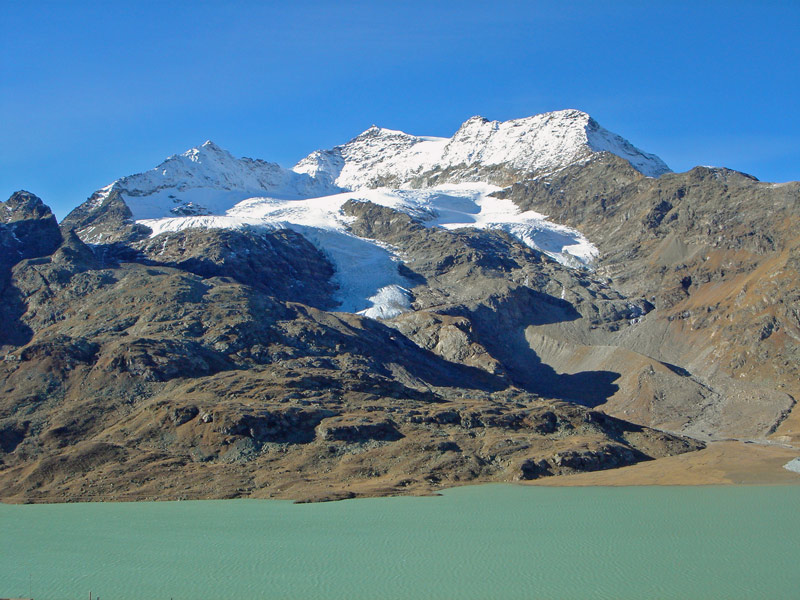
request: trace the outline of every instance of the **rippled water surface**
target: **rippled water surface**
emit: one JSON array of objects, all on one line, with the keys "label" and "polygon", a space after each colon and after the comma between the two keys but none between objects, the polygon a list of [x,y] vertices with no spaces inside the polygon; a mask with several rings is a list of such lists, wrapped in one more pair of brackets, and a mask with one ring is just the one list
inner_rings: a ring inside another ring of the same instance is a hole
[{"label": "rippled water surface", "polygon": [[0,506],[0,597],[33,595],[36,600],[93,598],[102,600],[149,599],[416,599],[699,598],[800,598],[800,486],[667,488],[542,488],[490,485],[449,490],[442,497],[365,499],[332,503],[295,505],[287,502],[247,500],[145,503]]}]

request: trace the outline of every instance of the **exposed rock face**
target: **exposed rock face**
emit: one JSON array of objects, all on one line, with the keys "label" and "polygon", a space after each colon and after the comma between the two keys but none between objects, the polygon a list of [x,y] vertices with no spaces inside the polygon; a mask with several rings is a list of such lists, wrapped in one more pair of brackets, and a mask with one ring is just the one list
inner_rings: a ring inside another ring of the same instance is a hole
[{"label": "exposed rock face", "polygon": [[206,278],[218,276],[229,276],[240,282],[262,290],[279,299],[298,302],[321,308],[331,308],[335,306],[333,298],[335,287],[331,281],[334,271],[327,259],[301,235],[289,230],[269,232],[261,230],[244,231],[217,229],[189,229],[181,231],[164,233],[132,245],[152,264],[172,266]]},{"label": "exposed rock face", "polygon": [[[560,222],[578,224],[601,249],[596,275],[608,278],[622,293],[645,297],[655,309],[637,318],[636,325],[608,336],[553,324],[528,333],[532,348],[551,366],[569,372],[600,364],[623,373],[622,393],[610,401],[605,410],[644,423],[697,434],[757,437],[775,432],[794,405],[800,364],[800,331],[797,258],[800,254],[800,239],[793,225],[800,216],[800,183],[765,184],[747,175],[730,170],[699,167],[686,173],[665,175],[658,179],[644,178],[616,157],[607,154],[579,167],[511,186],[503,193],[524,208],[544,211]],[[668,372],[644,360],[632,360],[627,350],[672,366]],[[620,347],[613,352],[594,347],[598,345]]]},{"label": "exposed rock face", "polygon": [[19,319],[25,311],[24,301],[11,283],[11,268],[21,260],[45,256],[55,251],[61,243],[62,237],[55,217],[47,206],[37,196],[25,191],[20,191],[13,194],[8,201],[0,204],[0,296],[3,300],[0,304],[0,346],[7,344],[20,345],[30,339],[30,331]]},{"label": "exposed rock face", "polygon": [[74,230],[85,242],[100,245],[123,244],[146,238],[151,232],[148,228],[133,221],[131,210],[124,201],[117,190],[112,190],[105,194],[97,192],[85,203],[75,209],[62,221],[61,226],[65,231]]},{"label": "exposed rock face", "polygon": [[61,243],[61,236],[55,216],[39,197],[25,191],[15,192],[6,202],[0,204],[0,247],[2,251],[0,262],[6,268],[23,259],[47,255],[53,252]]}]

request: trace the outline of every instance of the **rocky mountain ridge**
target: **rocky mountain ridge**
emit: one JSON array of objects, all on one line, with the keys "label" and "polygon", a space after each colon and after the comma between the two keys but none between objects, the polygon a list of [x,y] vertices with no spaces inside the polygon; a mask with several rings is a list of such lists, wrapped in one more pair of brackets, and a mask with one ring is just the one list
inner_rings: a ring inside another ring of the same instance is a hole
[{"label": "rocky mountain ridge", "polygon": [[437,183],[481,181],[506,185],[514,180],[513,173],[540,174],[556,171],[601,152],[609,152],[621,157],[646,176],[656,177],[670,171],[666,164],[654,155],[643,152],[619,136],[604,129],[586,113],[575,110],[563,110],[505,122],[491,121],[479,116],[468,119],[451,138],[420,137],[374,126],[347,143],[329,150],[315,151],[296,165],[293,170],[350,190],[379,187],[422,187]]}]

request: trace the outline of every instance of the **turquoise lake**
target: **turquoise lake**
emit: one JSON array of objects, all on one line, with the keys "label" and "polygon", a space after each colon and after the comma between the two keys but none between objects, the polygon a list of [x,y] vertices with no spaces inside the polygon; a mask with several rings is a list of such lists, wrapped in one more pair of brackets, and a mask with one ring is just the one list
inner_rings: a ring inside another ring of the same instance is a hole
[{"label": "turquoise lake", "polygon": [[0,506],[0,597],[32,596],[37,600],[87,599],[91,590],[94,600],[161,599],[529,599],[669,599],[800,598],[800,486],[720,487],[541,488],[503,485],[486,485],[448,490],[440,497],[362,499],[331,503],[296,505],[288,502],[249,500]]}]

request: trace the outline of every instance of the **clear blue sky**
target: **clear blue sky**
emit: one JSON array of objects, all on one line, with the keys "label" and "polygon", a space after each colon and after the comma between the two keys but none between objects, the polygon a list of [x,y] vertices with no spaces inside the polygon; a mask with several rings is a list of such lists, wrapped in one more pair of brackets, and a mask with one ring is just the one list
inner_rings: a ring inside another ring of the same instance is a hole
[{"label": "clear blue sky", "polygon": [[0,196],[4,199],[21,187],[40,195],[61,217],[100,187],[121,176],[152,168],[166,157],[211,139],[236,155],[262,158],[290,166],[315,148],[327,148],[350,139],[372,124],[417,134],[449,136],[472,114],[503,120],[564,108],[579,108],[646,151],[658,154],[677,172],[699,164],[728,166],[774,182],[800,179],[800,2],[473,2],[469,1],[263,2],[61,2],[0,0]]}]

